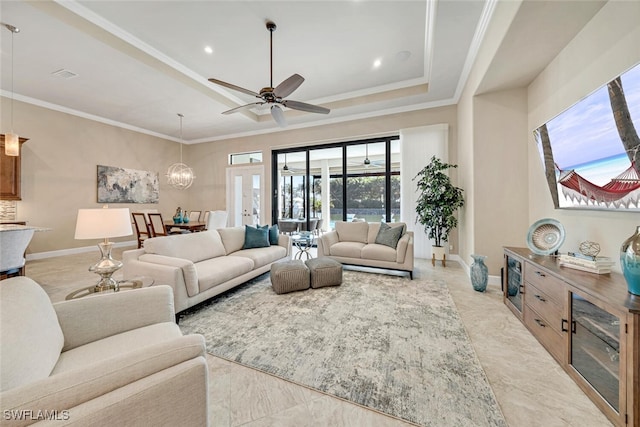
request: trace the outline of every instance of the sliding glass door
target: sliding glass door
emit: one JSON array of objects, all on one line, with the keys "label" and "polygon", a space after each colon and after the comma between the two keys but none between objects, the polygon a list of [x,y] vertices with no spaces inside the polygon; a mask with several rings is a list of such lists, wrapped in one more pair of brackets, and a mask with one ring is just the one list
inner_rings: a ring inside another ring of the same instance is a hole
[{"label": "sliding glass door", "polygon": [[272,222],[283,221],[293,222],[298,225],[297,230],[306,230],[315,223],[319,223],[322,230],[333,229],[334,222],[339,220],[346,221],[391,222],[399,220],[400,208],[400,145],[397,137],[384,138],[316,146],[300,149],[278,150],[271,153],[274,167],[272,177],[274,190],[272,208]]}]

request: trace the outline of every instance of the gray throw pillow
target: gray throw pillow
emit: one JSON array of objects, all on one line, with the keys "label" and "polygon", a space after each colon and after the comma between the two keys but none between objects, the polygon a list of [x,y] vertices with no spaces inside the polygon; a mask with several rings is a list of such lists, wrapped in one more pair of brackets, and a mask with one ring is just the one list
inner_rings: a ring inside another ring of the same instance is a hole
[{"label": "gray throw pillow", "polygon": [[270,247],[269,238],[269,231],[268,226],[260,227],[257,228],[247,225],[245,227],[245,239],[243,249]]},{"label": "gray throw pillow", "polygon": [[380,228],[375,240],[375,243],[385,245],[395,249],[399,240],[402,236],[404,227],[400,226],[396,227],[390,227],[387,223],[381,222]]}]

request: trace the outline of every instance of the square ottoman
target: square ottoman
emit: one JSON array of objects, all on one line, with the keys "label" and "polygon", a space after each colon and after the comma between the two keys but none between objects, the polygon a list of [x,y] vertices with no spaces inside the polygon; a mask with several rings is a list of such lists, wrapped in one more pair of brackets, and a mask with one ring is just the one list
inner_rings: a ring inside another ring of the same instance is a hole
[{"label": "square ottoman", "polygon": [[342,284],[342,264],[339,262],[330,258],[321,257],[323,258],[318,258],[306,260],[305,262],[310,271],[310,280],[312,288],[318,288],[328,286],[336,286]]},{"label": "square ottoman", "polygon": [[303,261],[299,260],[291,260],[272,264],[271,269],[271,282],[273,290],[278,294],[282,294],[295,291],[308,289],[310,285],[310,281],[309,270]]}]

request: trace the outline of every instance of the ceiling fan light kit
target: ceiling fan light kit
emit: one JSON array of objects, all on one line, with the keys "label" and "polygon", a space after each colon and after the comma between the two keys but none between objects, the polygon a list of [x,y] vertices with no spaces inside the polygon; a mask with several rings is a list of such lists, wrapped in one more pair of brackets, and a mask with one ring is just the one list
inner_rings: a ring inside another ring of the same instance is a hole
[{"label": "ceiling fan light kit", "polygon": [[268,21],[265,26],[270,33],[270,85],[261,89],[259,93],[213,78],[207,79],[212,83],[249,95],[253,96],[261,100],[224,111],[222,114],[231,114],[243,110],[266,104],[271,104],[270,110],[272,117],[277,124],[282,127],[286,127],[286,121],[284,116],[284,112],[280,106],[307,112],[323,114],[327,114],[331,111],[327,108],[298,101],[284,99],[292,93],[304,82],[304,78],[298,74],[294,74],[285,80],[276,87],[273,87],[273,33],[277,27],[272,21]]}]

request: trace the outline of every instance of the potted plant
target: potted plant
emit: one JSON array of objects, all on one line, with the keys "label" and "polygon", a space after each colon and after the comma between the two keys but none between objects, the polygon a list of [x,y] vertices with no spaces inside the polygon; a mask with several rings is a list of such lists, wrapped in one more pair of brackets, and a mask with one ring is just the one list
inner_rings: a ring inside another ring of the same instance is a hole
[{"label": "potted plant", "polygon": [[429,164],[424,167],[412,180],[417,180],[417,190],[419,194],[416,207],[416,222],[422,224],[426,233],[430,239],[434,240],[433,250],[433,265],[436,259],[441,261],[445,265],[445,249],[442,242],[447,242],[450,230],[457,226],[457,219],[454,215],[457,210],[464,205],[463,190],[453,185],[449,177],[445,172],[450,168],[456,168],[457,165],[448,164],[433,156]]}]

